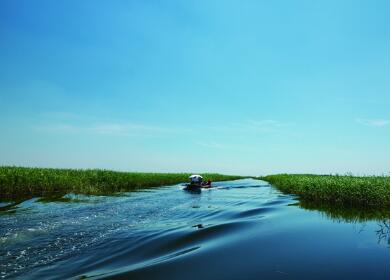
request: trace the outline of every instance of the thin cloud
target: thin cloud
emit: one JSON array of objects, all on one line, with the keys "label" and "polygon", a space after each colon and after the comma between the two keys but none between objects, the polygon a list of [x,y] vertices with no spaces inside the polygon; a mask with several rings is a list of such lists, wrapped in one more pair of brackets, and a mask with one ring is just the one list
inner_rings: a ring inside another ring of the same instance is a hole
[{"label": "thin cloud", "polygon": [[374,127],[382,127],[390,125],[390,120],[382,119],[363,119],[360,118],[356,119],[356,122],[363,125]]},{"label": "thin cloud", "polygon": [[267,120],[248,120],[244,122],[240,122],[232,123],[230,127],[243,130],[266,132],[274,131],[281,128],[291,126],[291,123],[286,123],[275,120],[269,119],[265,119]]},{"label": "thin cloud", "polygon": [[60,133],[72,133],[79,132],[81,131],[80,127],[74,125],[68,124],[59,123],[57,124],[53,124],[39,125],[33,126],[33,129],[37,131],[51,132]]},{"label": "thin cloud", "polygon": [[73,121],[88,120],[92,120],[97,118],[87,115],[85,115],[72,112],[62,111],[53,111],[51,112],[46,112],[41,114],[42,117],[49,120],[66,121]]},{"label": "thin cloud", "polygon": [[252,127],[255,128],[276,128],[288,126],[290,124],[285,123],[275,120],[267,119],[269,120],[248,120],[246,123],[247,125]]},{"label": "thin cloud", "polygon": [[249,120],[234,122],[229,123],[225,124],[206,126],[199,126],[197,130],[210,131],[216,133],[227,133],[232,134],[243,135],[249,133],[259,133],[263,134],[274,133],[279,133],[284,131],[294,125],[294,123],[288,123],[270,119],[264,120]]},{"label": "thin cloud", "polygon": [[221,144],[223,143],[211,142],[198,142],[197,144],[203,147],[215,149],[229,149],[233,147],[231,145]]},{"label": "thin cloud", "polygon": [[153,125],[138,123],[125,123],[121,122],[97,123],[77,124],[65,123],[62,122],[58,123],[53,123],[51,122],[46,124],[36,125],[32,127],[35,131],[54,133],[69,133],[67,134],[75,133],[103,135],[123,135],[146,136],[158,136],[191,134],[193,130],[184,128],[176,127],[168,127]]},{"label": "thin cloud", "polygon": [[[69,112],[48,112],[42,115],[46,119],[45,123],[34,127],[35,130],[57,133],[80,133],[114,135],[131,135],[154,136],[158,135],[162,136],[173,135],[185,135],[197,133],[197,131],[208,131],[243,134],[244,133],[261,133],[276,132],[285,127],[291,126],[291,123],[287,123],[271,119],[259,120],[250,119],[245,121],[236,122],[228,124],[212,126],[181,126],[159,125],[121,121],[99,120],[95,117]],[[226,149],[232,147],[224,144],[212,142],[203,142],[199,144],[205,147],[220,149]]]},{"label": "thin cloud", "polygon": [[167,130],[165,129],[160,127],[141,124],[127,123],[104,123],[100,124],[94,125],[88,128],[90,131],[101,134],[145,134],[150,133],[163,132]]},{"label": "thin cloud", "polygon": [[52,124],[37,125],[33,127],[35,130],[42,131],[50,132],[69,133],[83,133],[110,134],[141,134],[159,132],[164,132],[165,129],[155,126],[146,125],[142,124],[124,123],[104,123],[98,124],[78,125],[62,123],[50,123]]},{"label": "thin cloud", "polygon": [[160,126],[151,125],[147,124],[122,121],[99,120],[97,117],[89,115],[75,113],[73,112],[59,111],[55,112],[51,111],[40,115],[45,119],[43,124],[33,126],[33,129],[40,131],[59,133],[78,133],[101,134],[121,134],[142,135],[159,133],[167,131],[167,129]]}]

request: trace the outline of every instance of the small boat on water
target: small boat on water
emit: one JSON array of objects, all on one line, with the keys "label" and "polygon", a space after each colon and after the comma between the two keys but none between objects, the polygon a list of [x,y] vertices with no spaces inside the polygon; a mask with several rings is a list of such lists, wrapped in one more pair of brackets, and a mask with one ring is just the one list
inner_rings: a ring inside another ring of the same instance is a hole
[{"label": "small boat on water", "polygon": [[184,190],[200,192],[202,188],[211,188],[211,183],[210,179],[207,183],[203,182],[203,177],[200,175],[192,175],[188,178],[190,179],[190,183],[183,185],[185,186]]},{"label": "small boat on water", "polygon": [[191,192],[200,193],[201,191],[201,186],[198,185],[188,184],[183,185],[186,187],[183,190]]}]

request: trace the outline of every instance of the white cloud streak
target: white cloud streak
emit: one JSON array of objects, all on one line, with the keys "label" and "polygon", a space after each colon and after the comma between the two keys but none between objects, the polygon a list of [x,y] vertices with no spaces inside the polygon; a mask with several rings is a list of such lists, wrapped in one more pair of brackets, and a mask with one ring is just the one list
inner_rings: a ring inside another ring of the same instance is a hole
[{"label": "white cloud streak", "polygon": [[93,125],[93,126],[86,128],[90,131],[95,132],[101,134],[143,134],[150,133],[163,132],[167,130],[160,127],[141,124],[127,123],[103,123],[101,124]]},{"label": "white cloud streak", "polygon": [[197,144],[203,147],[215,149],[229,149],[233,147],[230,145],[214,142],[198,142]]},{"label": "white cloud streak", "polygon": [[235,122],[229,124],[204,127],[204,129],[215,131],[234,133],[249,133],[247,132],[254,133],[265,133],[280,132],[282,129],[290,127],[295,124],[291,123],[282,122],[275,120],[268,119],[266,120],[250,120]]},{"label": "white cloud streak", "polygon": [[80,132],[80,127],[75,126],[70,124],[58,123],[56,124],[51,124],[41,125],[37,125],[33,126],[33,129],[37,131],[61,133],[73,133]]},{"label": "white cloud streak", "polygon": [[[241,134],[250,132],[255,133],[265,133],[274,132],[286,127],[291,126],[291,123],[286,123],[271,119],[257,120],[252,119],[223,125],[211,126],[203,125],[192,127],[191,125],[185,126],[158,125],[120,121],[99,121],[96,117],[83,115],[67,112],[49,112],[42,115],[46,120],[43,124],[32,127],[37,131],[41,131],[57,133],[83,133],[107,135],[132,135],[145,136],[168,135],[178,135],[191,134],[208,131]],[[232,146],[214,142],[207,141],[197,143],[205,147],[220,149],[228,149]]]},{"label": "white cloud streak", "polygon": [[364,119],[358,118],[357,117],[356,122],[362,125],[374,127],[382,127],[390,125],[390,120],[382,119]]},{"label": "white cloud streak", "polygon": [[268,119],[269,120],[248,120],[245,122],[237,123],[233,123],[232,126],[249,129],[256,130],[267,130],[284,127],[288,126],[291,124],[284,123],[276,120],[272,120]]},{"label": "white cloud streak", "polygon": [[51,124],[34,126],[34,129],[40,131],[62,133],[82,133],[105,134],[120,134],[137,135],[141,135],[166,132],[166,130],[160,127],[141,124],[127,123],[104,123],[96,124],[78,125],[62,123],[58,123],[54,124]]}]

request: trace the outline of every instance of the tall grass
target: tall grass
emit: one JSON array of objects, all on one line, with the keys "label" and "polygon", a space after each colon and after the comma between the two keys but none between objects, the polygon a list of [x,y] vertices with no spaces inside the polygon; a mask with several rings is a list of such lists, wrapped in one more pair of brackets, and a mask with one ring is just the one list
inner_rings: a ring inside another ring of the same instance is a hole
[{"label": "tall grass", "polygon": [[369,207],[390,207],[390,177],[382,176],[360,177],[349,176],[317,175],[295,175],[282,174],[278,175],[271,175],[261,178],[269,182],[280,190],[286,193],[297,194],[304,200],[320,202],[326,202],[346,206]]},{"label": "tall grass", "polygon": [[[169,185],[187,181],[190,173],[147,173],[125,172],[119,172],[104,170],[86,170],[64,169],[35,168],[15,167],[6,167],[0,167],[0,200],[9,200],[22,199],[34,197],[44,197],[61,196],[67,193],[75,193],[105,195],[125,191],[129,191],[144,188],[156,187],[164,185]],[[234,180],[241,177],[209,173],[211,174],[202,174],[205,178],[214,181]]]}]

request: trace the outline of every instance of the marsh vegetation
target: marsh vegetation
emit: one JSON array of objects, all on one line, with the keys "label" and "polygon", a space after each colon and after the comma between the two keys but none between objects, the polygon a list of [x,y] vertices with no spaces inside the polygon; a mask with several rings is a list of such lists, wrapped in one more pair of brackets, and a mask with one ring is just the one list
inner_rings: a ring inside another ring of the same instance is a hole
[{"label": "marsh vegetation", "polygon": [[335,206],[344,206],[366,208],[385,208],[390,207],[390,177],[386,176],[372,176],[362,177],[350,176],[328,175],[299,175],[282,174],[278,175],[270,175],[261,178],[270,183],[281,191],[286,193],[298,195],[304,201],[330,203]]},{"label": "marsh vegetation", "polygon": [[[150,173],[128,172],[120,172],[94,169],[88,170],[66,169],[34,168],[16,167],[0,167],[0,200],[17,200],[35,197],[61,197],[68,193],[84,194],[105,195],[145,188],[149,188],[180,183],[188,180],[189,173]],[[221,181],[232,180],[240,178],[239,176],[233,176],[210,173],[202,174],[204,177],[213,181]]]}]

